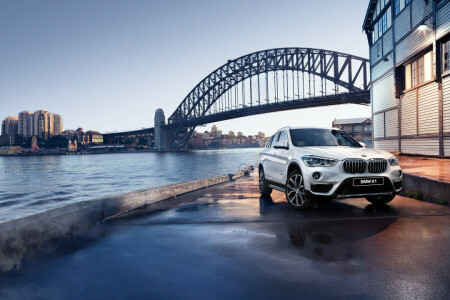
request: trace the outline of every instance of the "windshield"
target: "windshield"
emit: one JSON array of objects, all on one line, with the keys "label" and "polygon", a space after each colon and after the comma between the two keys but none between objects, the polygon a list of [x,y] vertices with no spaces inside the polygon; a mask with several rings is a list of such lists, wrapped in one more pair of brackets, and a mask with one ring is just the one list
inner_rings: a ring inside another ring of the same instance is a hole
[{"label": "windshield", "polygon": [[326,129],[291,129],[290,133],[293,145],[297,147],[320,146],[341,146],[358,147],[362,147],[359,143],[346,133],[342,131],[338,130]]}]

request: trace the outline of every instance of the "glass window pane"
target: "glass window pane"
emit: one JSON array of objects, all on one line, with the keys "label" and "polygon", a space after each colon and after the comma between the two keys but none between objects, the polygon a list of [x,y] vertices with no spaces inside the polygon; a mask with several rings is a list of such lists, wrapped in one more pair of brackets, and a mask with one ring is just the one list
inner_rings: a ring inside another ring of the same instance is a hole
[{"label": "glass window pane", "polygon": [[444,72],[449,71],[450,55],[450,41],[448,41],[443,44],[443,61],[444,65],[443,66],[443,70]]},{"label": "glass window pane", "polygon": [[409,64],[405,66],[405,88],[406,90],[411,88],[411,64]]},{"label": "glass window pane", "polygon": [[376,41],[377,41],[379,37],[378,30],[378,25],[377,23],[374,27],[375,42]]},{"label": "glass window pane", "polygon": [[287,141],[287,135],[286,131],[281,131],[279,138],[279,144],[283,144],[282,143]]},{"label": "glass window pane", "polygon": [[427,81],[431,80],[432,78],[432,53],[430,50],[424,57],[424,80]]},{"label": "glass window pane", "polygon": [[417,61],[417,67],[418,79],[417,83],[419,84],[424,82],[424,57],[420,57]]},{"label": "glass window pane", "polygon": [[391,26],[391,21],[392,17],[391,12],[391,7],[389,7],[386,13],[387,17],[387,28],[389,29]]}]

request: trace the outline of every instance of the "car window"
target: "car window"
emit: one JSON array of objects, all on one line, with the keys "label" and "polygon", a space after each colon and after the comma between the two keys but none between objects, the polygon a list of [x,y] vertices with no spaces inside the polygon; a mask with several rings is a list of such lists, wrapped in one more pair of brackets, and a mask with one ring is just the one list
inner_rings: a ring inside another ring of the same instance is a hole
[{"label": "car window", "polygon": [[339,130],[323,129],[293,129],[290,130],[292,142],[293,145],[298,147],[319,146],[340,146],[359,147],[363,147],[349,135],[343,131]]},{"label": "car window", "polygon": [[276,146],[280,146],[288,144],[288,140],[287,133],[284,129],[277,134],[277,138],[275,143],[273,144]]},{"label": "car window", "polygon": [[280,136],[280,132],[277,132],[276,135],[275,142],[277,143],[279,140]]},{"label": "car window", "polygon": [[282,130],[284,131],[281,131],[278,139],[278,144],[284,144],[282,143],[287,142],[287,135],[286,131]]},{"label": "car window", "polygon": [[279,139],[280,134],[278,131],[273,137],[273,139],[270,145],[268,146],[271,147],[272,147],[272,146],[277,144]]},{"label": "car window", "polygon": [[265,147],[268,148],[270,148],[273,140],[274,138],[274,136],[270,137],[270,138],[267,143]]}]

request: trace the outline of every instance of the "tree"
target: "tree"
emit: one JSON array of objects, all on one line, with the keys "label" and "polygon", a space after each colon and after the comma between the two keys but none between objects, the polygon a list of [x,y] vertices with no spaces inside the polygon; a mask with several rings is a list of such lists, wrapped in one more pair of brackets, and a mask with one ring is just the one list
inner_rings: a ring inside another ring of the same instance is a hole
[{"label": "tree", "polygon": [[47,148],[66,148],[68,143],[68,141],[64,136],[60,135],[55,135],[57,136],[50,137],[46,142],[45,140],[44,147]]}]

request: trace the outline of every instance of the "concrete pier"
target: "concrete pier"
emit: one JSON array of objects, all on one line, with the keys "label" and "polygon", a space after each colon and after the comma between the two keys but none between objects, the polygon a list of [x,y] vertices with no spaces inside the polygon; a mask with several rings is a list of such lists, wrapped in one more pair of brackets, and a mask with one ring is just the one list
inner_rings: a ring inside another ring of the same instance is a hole
[{"label": "concrete pier", "polygon": [[445,204],[450,204],[450,159],[441,159],[425,157],[403,156],[399,156],[399,161],[404,173],[402,194],[407,196],[438,203]]}]

